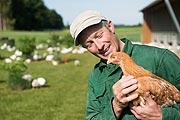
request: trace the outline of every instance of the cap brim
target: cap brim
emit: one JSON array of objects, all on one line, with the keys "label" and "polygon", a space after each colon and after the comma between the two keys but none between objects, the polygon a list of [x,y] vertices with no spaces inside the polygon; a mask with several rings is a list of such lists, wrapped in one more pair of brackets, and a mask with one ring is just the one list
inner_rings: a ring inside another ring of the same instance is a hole
[{"label": "cap brim", "polygon": [[75,40],[75,44],[77,47],[80,43],[78,39],[78,37],[82,31],[83,31],[89,27],[97,24],[101,22],[101,19],[95,19],[92,21],[93,20],[89,21],[88,20],[80,25],[82,26],[80,30],[79,28],[79,32],[78,30],[77,35],[74,40]]}]

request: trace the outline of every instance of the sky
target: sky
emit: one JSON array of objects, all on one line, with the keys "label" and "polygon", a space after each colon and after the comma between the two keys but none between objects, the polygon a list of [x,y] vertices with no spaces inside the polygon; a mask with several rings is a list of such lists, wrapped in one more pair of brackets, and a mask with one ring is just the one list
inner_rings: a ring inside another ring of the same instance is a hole
[{"label": "sky", "polygon": [[75,17],[81,13],[87,10],[95,10],[100,12],[115,24],[117,25],[121,24],[128,25],[136,25],[143,22],[143,15],[141,11],[144,8],[148,5],[155,1],[156,0],[61,0],[43,0],[45,5],[50,9],[54,9],[56,12],[62,16],[64,24],[67,25],[71,24]]}]

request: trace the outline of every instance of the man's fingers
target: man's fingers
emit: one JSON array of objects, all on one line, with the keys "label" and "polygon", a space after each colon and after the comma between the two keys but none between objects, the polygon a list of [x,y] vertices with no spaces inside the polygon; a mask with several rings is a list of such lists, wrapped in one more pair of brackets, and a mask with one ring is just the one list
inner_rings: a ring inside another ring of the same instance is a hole
[{"label": "man's fingers", "polygon": [[131,85],[130,87],[126,88],[121,91],[122,94],[126,95],[131,92],[137,89],[138,87],[138,85],[136,84]]}]

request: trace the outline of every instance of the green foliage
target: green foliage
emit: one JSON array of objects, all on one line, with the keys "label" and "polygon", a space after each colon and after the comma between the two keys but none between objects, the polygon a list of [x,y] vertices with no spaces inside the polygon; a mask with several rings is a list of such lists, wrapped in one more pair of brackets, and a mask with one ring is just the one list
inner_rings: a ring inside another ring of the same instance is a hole
[{"label": "green foliage", "polygon": [[0,70],[1,69],[8,71],[10,73],[22,73],[26,71],[27,69],[26,63],[25,65],[23,61],[13,61],[10,63],[6,63],[1,61],[0,64],[1,62],[0,66]]},{"label": "green foliage", "polygon": [[37,30],[54,29],[60,29],[64,28],[64,26],[63,21],[61,16],[56,13],[56,11],[52,10],[50,10],[45,6],[43,1],[41,0],[11,0],[12,2],[10,7],[11,11],[11,19],[15,19],[14,28],[14,29],[19,30]]},{"label": "green foliage", "polygon": [[[55,10],[46,10],[45,12],[45,16],[41,23],[43,24],[45,30],[46,29],[60,29],[64,28],[64,26],[62,17],[58,14],[57,13]],[[41,15],[40,17],[42,17]]]},{"label": "green foliage", "polygon": [[10,39],[7,37],[3,37],[1,38],[0,39],[0,45],[3,45],[5,43],[11,47],[15,46],[15,40],[14,39]]},{"label": "green foliage", "polygon": [[58,53],[54,55],[53,60],[61,62],[63,62],[62,57],[61,58],[60,53],[59,55]]},{"label": "green foliage", "polygon": [[15,40],[13,39],[8,39],[7,44],[8,45],[11,47],[15,46]]},{"label": "green foliage", "polygon": [[61,36],[57,33],[55,33],[51,34],[50,39],[48,41],[48,45],[54,47],[59,45],[59,43],[62,47],[62,45],[66,47],[70,47],[74,46],[74,41],[69,32],[67,33],[65,33],[65,34]]},{"label": "green foliage", "polygon": [[25,65],[23,61],[13,61],[10,63],[6,63],[1,61],[0,64],[0,69],[3,70],[7,71],[8,73],[8,87],[12,89],[13,90],[20,90],[30,88],[31,86],[30,82],[22,79],[22,77],[23,73],[27,70],[27,66]]},{"label": "green foliage", "polygon": [[31,82],[30,82],[26,80],[22,79],[22,75],[24,75],[22,73],[12,72],[9,73],[8,81],[7,84],[8,82],[8,87],[12,89],[13,90],[20,90],[27,89],[31,88]]},{"label": "green foliage", "polygon": [[62,37],[62,41],[61,39],[63,45],[67,46],[65,47],[70,47],[74,45],[74,41],[70,34],[71,33],[67,33]]},{"label": "green foliage", "polygon": [[8,14],[10,10],[9,11],[9,7],[11,0],[0,0],[0,7],[1,5],[0,14],[3,16],[1,17],[5,17],[9,15],[10,14]]},{"label": "green foliage", "polygon": [[36,47],[35,41],[36,42],[35,38],[31,38],[33,39],[26,37],[24,38],[20,38],[18,41],[17,39],[15,44],[17,49],[23,52],[23,56],[24,54],[26,58],[27,57],[31,56],[31,54],[34,50]]},{"label": "green foliage", "polygon": [[50,39],[47,40],[48,47],[49,46],[54,47],[59,46],[61,42],[61,38],[58,34],[54,33],[52,35],[51,33]]},{"label": "green foliage", "polygon": [[12,55],[14,51],[13,52],[9,52],[6,50],[0,50],[0,58],[2,59],[7,58]]}]

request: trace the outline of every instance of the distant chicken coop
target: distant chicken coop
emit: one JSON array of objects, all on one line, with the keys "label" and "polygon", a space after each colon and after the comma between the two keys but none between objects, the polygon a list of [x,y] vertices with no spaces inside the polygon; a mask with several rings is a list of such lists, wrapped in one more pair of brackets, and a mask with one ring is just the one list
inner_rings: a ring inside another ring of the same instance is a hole
[{"label": "distant chicken coop", "polygon": [[157,46],[166,48],[171,50],[174,52],[179,54],[180,50],[180,0],[157,0],[155,1],[144,8],[140,11],[143,13],[143,24],[142,39],[142,43],[145,44],[152,43]]}]

